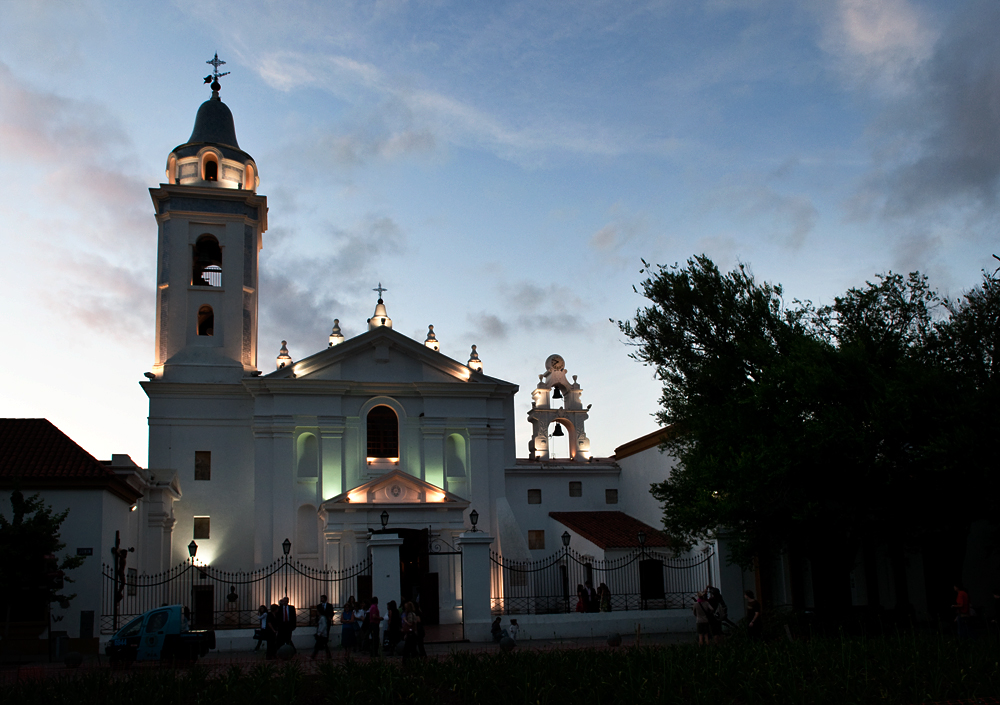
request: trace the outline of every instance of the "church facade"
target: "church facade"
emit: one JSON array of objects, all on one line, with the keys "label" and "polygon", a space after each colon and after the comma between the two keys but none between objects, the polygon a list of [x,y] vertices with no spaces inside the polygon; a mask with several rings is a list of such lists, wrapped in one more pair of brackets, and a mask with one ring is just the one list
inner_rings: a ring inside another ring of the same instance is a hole
[{"label": "church facade", "polygon": [[[211,98],[199,108],[190,139],[168,154],[166,182],[150,190],[158,225],[156,345],[154,363],[142,386],[149,398],[149,470],[161,476],[175,475],[183,492],[173,506],[173,541],[162,570],[187,560],[189,540],[197,543],[199,560],[224,570],[252,570],[282,557],[282,542],[290,540],[295,559],[313,567],[347,568],[366,557],[371,532],[383,528],[425,543],[436,539],[453,546],[475,510],[479,529],[495,537],[494,551],[524,561],[554,552],[566,527],[553,514],[569,512],[606,512],[605,521],[616,521],[624,512],[655,518],[657,509],[647,489],[621,486],[621,467],[612,459],[594,459],[585,427],[589,415],[577,377],[568,377],[564,358],[550,354],[534,389],[528,420],[534,430],[527,457],[518,461],[514,438],[516,384],[487,375],[474,346],[465,362],[443,355],[431,325],[424,342],[396,332],[381,290],[365,332],[345,341],[335,320],[328,348],[294,361],[284,343],[276,360],[258,365],[258,264],[268,222],[267,197],[257,193],[259,174],[255,160],[238,146],[233,115],[221,100],[217,81]],[[442,619],[461,620],[461,579],[453,572],[439,576]],[[549,439],[551,434],[569,436],[569,459],[550,458]],[[601,547],[572,531],[572,540],[592,552]]]}]

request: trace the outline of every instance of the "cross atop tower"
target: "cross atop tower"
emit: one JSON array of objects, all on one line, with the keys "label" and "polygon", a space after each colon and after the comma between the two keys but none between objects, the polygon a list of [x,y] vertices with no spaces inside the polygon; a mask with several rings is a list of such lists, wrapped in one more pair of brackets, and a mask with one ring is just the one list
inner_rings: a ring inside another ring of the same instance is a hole
[{"label": "cross atop tower", "polygon": [[387,288],[383,288],[380,282],[379,283],[377,288],[373,288],[372,290],[378,292],[379,296],[379,302],[383,301],[382,300],[382,294],[384,291],[388,291],[388,289]]},{"label": "cross atop tower", "polygon": [[207,83],[211,83],[211,87],[214,93],[216,93],[221,89],[218,79],[222,77],[230,74],[230,72],[219,73],[219,67],[226,64],[226,62],[219,59],[216,51],[212,60],[206,61],[206,63],[213,66],[213,73],[205,77],[204,82]]}]

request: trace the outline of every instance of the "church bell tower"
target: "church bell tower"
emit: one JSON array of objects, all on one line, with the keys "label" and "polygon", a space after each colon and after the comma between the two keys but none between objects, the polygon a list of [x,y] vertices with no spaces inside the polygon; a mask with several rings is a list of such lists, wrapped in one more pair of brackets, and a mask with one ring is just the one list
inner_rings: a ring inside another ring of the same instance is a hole
[{"label": "church bell tower", "polygon": [[211,98],[200,106],[190,138],[168,154],[165,183],[150,190],[158,225],[156,344],[152,378],[168,382],[193,383],[234,383],[257,370],[258,260],[267,221],[266,197],[257,194],[258,174],[254,159],[238,146],[232,112],[221,99],[218,67],[226,62],[212,59]]}]

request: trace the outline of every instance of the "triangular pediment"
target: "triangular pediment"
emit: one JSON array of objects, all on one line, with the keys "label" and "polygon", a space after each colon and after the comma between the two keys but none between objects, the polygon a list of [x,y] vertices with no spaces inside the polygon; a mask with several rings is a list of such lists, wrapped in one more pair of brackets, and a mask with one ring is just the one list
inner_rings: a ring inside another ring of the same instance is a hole
[{"label": "triangular pediment", "polygon": [[471,370],[467,365],[429,348],[387,327],[381,327],[352,338],[337,346],[333,346],[260,378],[264,380],[282,380],[365,383],[447,383],[503,385],[516,389],[515,385]]},{"label": "triangular pediment", "polygon": [[464,507],[468,505],[468,501],[439,487],[397,469],[389,472],[370,481],[326,500],[322,506],[327,509],[348,506],[394,505],[409,504],[448,505],[452,507]]}]

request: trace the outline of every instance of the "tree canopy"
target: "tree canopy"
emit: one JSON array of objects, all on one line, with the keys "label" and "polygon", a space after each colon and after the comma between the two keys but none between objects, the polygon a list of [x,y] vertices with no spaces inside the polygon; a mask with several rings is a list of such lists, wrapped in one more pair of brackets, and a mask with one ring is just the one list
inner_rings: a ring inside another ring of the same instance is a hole
[{"label": "tree canopy", "polygon": [[747,566],[753,557],[781,547],[812,560],[814,583],[832,592],[816,600],[841,601],[847,589],[846,575],[861,546],[874,538],[898,549],[967,526],[996,509],[997,462],[988,443],[996,429],[996,386],[1000,340],[1000,285],[987,273],[981,286],[956,301],[942,300],[921,273],[881,275],[820,308],[807,301],[786,301],[781,285],[758,281],[744,264],[725,274],[706,256],[697,256],[682,266],[644,265],[641,292],[651,303],[618,326],[636,347],[632,357],[653,367],[663,386],[658,421],[671,428],[663,447],[679,460],[674,472],[651,490],[664,507],[664,531],[681,547],[725,529],[734,542],[734,559]]},{"label": "tree canopy", "polygon": [[16,610],[17,619],[43,620],[47,618],[47,606],[55,601],[65,608],[76,595],[63,593],[64,583],[73,582],[64,572],[82,565],[83,556],[57,556],[66,547],[60,538],[60,528],[69,511],[56,513],[36,494],[27,498],[17,488],[10,495],[12,514],[10,520],[0,512],[0,565],[4,566],[0,574],[0,597],[6,607],[5,621],[11,620],[11,606]]}]

